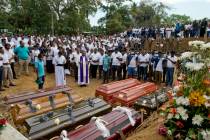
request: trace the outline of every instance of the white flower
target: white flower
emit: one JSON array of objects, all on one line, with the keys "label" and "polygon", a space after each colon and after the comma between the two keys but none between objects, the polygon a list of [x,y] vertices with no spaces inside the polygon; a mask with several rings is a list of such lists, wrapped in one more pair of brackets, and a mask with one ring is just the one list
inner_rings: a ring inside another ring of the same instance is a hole
[{"label": "white flower", "polygon": [[180,117],[179,113],[178,115],[177,113],[175,116],[176,119],[179,119]]},{"label": "white flower", "polygon": [[58,118],[54,120],[55,124],[58,125],[60,124],[60,120]]},{"label": "white flower", "polygon": [[210,48],[210,41],[209,43],[203,44],[200,48],[201,50],[205,50]]},{"label": "white flower", "polygon": [[42,109],[41,108],[41,105],[39,104],[37,104],[35,108],[38,110]]},{"label": "white flower", "polygon": [[204,44],[206,43],[204,41],[200,41],[196,40],[194,41],[189,41],[188,44],[189,46],[198,47],[203,45]]},{"label": "white flower", "polygon": [[192,119],[192,124],[196,125],[201,126],[201,122],[202,123],[204,119],[199,115],[195,115]]},{"label": "white flower", "polygon": [[182,116],[181,116],[183,120],[187,120],[189,118],[188,114],[184,113],[186,114],[182,114]]},{"label": "white flower", "polygon": [[201,70],[204,66],[204,63],[199,63],[187,62],[185,65],[185,67],[189,70],[193,71],[197,71]]},{"label": "white flower", "polygon": [[180,96],[182,97],[178,97],[176,100],[177,105],[183,105],[187,106],[191,103],[189,103],[189,99],[186,97]]},{"label": "white flower", "polygon": [[188,118],[188,114],[186,112],[188,111],[185,109],[181,106],[182,107],[178,107],[177,110],[177,111],[183,120],[187,120]]},{"label": "white flower", "polygon": [[192,52],[184,52],[184,54],[183,52],[179,58],[181,60],[188,59],[192,57],[194,53]]},{"label": "white flower", "polygon": [[173,114],[171,113],[169,113],[167,117],[168,120],[173,118]]},{"label": "white flower", "polygon": [[204,97],[206,100],[205,104],[206,108],[209,108],[210,106],[210,96],[204,95]]},{"label": "white flower", "polygon": [[210,131],[208,130],[203,130],[202,129],[201,134],[204,140],[210,140]]},{"label": "white flower", "polygon": [[167,133],[169,136],[172,136],[172,131],[170,130],[168,130]]}]

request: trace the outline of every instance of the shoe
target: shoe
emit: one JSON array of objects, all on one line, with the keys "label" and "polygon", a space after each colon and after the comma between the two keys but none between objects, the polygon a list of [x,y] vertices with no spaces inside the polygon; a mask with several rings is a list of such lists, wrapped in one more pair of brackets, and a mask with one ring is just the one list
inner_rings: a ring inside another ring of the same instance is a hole
[{"label": "shoe", "polygon": [[16,77],[14,77],[14,79],[19,79]]},{"label": "shoe", "polygon": [[16,86],[16,85],[12,83],[8,86]]},{"label": "shoe", "polygon": [[8,88],[10,87],[6,85],[3,87]]}]

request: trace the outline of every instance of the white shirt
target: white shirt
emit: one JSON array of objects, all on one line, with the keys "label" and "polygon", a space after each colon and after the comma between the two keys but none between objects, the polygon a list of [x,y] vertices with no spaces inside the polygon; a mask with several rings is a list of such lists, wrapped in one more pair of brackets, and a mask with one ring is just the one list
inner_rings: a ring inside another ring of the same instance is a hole
[{"label": "white shirt", "polygon": [[73,52],[74,60],[74,61],[77,65],[78,66],[79,65],[81,53],[78,54],[77,52]]},{"label": "white shirt", "polygon": [[103,59],[105,55],[101,55],[100,53],[99,65],[103,65]]},{"label": "white shirt", "polygon": [[140,66],[145,67],[149,64],[146,63],[142,63],[140,62],[149,62],[149,60],[147,56],[145,55],[139,55],[138,60],[138,61],[142,64],[140,64]]},{"label": "white shirt", "polygon": [[57,56],[59,51],[57,48],[58,47],[53,47],[51,48],[52,50],[53,57]]},{"label": "white shirt", "polygon": [[126,53],[122,56],[122,60],[121,63],[126,63],[127,59],[127,53]]},{"label": "white shirt", "polygon": [[163,68],[162,64],[163,58],[160,58],[159,62],[158,62],[155,70],[161,72],[163,72]]},{"label": "white shirt", "polygon": [[58,54],[57,56],[55,56],[53,63],[55,66],[59,64],[65,64],[66,62],[66,60],[64,56],[62,54],[59,58]]},{"label": "white shirt", "polygon": [[138,56],[133,56],[128,66],[129,67],[136,68],[136,57]]},{"label": "white shirt", "polygon": [[90,57],[91,59],[91,64],[94,65],[98,65],[100,63],[98,62],[92,62],[95,61],[99,61],[100,59],[100,54],[96,53],[92,53]]},{"label": "white shirt", "polygon": [[[4,53],[8,55],[8,59],[10,59],[15,55],[12,49],[7,50],[5,49],[4,48]],[[12,58],[11,62],[15,62],[14,58],[13,60]]]},{"label": "white shirt", "polygon": [[116,66],[120,66],[120,61],[116,58],[121,58],[122,60],[122,54],[119,52],[115,53],[114,51],[111,56],[112,60],[112,65]]},{"label": "white shirt", "polygon": [[40,53],[41,52],[37,49],[38,50],[32,50],[32,57],[34,60],[34,62],[37,62],[38,58],[38,56]]},{"label": "white shirt", "polygon": [[[3,56],[3,63],[9,63],[9,57],[7,53],[4,53]],[[9,64],[7,65],[2,65],[5,67],[11,66]]]},{"label": "white shirt", "polygon": [[[3,60],[0,60],[0,66],[3,66]],[[3,55],[1,54],[0,53],[0,58],[4,59],[3,58]]]},{"label": "white shirt", "polygon": [[[168,59],[170,59],[170,60],[167,60],[167,66],[168,68],[174,68],[175,67],[175,64],[172,63],[171,61],[173,61],[173,62],[177,62],[177,57],[175,56],[174,57],[168,56]],[[172,60],[170,61],[170,60]]]}]

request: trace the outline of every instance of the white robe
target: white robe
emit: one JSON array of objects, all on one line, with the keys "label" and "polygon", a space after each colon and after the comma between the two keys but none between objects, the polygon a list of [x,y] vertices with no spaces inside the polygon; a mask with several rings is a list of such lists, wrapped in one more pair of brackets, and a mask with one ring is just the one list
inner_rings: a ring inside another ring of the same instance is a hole
[{"label": "white robe", "polygon": [[55,74],[56,86],[65,86],[66,84],[66,79],[65,75],[64,66],[56,66],[59,64],[65,64],[66,62],[66,60],[64,56],[58,57],[60,56],[56,56],[54,59],[53,64],[54,62],[55,68]]}]

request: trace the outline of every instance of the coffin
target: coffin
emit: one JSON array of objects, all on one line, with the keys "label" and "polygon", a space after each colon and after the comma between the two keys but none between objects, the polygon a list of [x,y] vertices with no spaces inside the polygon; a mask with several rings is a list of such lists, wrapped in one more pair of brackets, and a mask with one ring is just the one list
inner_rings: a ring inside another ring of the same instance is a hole
[{"label": "coffin", "polygon": [[24,102],[30,99],[34,99],[47,96],[53,95],[59,93],[68,91],[69,93],[72,89],[68,87],[65,87],[61,86],[63,87],[50,88],[46,89],[43,91],[35,91],[29,92],[19,93],[18,95],[14,95],[6,96],[4,99],[4,103],[8,105],[14,104],[22,102]]},{"label": "coffin", "polygon": [[149,82],[146,82],[146,83],[139,85],[123,90],[120,91],[116,93],[113,97],[114,103],[115,101],[117,105],[127,106],[129,107],[133,105],[137,99],[141,97],[142,96],[149,94],[156,91],[157,90],[157,86],[153,83]]},{"label": "coffin", "polygon": [[19,103],[13,106],[10,110],[13,120],[13,121],[17,126],[17,124],[21,124],[23,123],[25,119],[41,114],[54,110],[61,109],[59,108],[64,108],[69,105],[73,105],[73,104],[81,102],[83,100],[79,95],[75,94],[70,94],[72,93],[67,94],[61,93],[56,94],[56,95],[48,97],[43,97],[36,99],[27,101],[24,103]]},{"label": "coffin", "polygon": [[150,114],[151,113],[155,110],[158,108],[156,107],[158,107],[167,101],[168,101],[167,91],[163,90],[159,90],[157,91],[152,94],[146,95],[141,97],[135,102],[134,107],[137,110],[142,110],[146,111],[146,114]]},{"label": "coffin", "polygon": [[141,123],[141,119],[140,114],[133,110],[132,111],[132,117],[136,120],[136,124],[133,126],[131,125],[127,115],[126,114],[119,111],[113,111],[103,116],[102,117],[103,120],[107,122],[106,127],[110,132],[111,137],[105,138],[101,135],[101,131],[97,128],[94,121],[89,122],[89,123],[84,126],[80,127],[80,128],[75,130],[68,133],[68,138],[71,140],[103,140],[105,139],[110,140],[114,140],[121,139],[120,134],[121,131],[124,135],[131,131],[137,126]]},{"label": "coffin", "polygon": [[[53,133],[53,134],[67,127],[70,130],[74,129],[77,125],[80,125],[85,123],[85,121],[89,121],[89,119],[93,116],[101,115],[101,113],[105,113],[109,111],[112,107],[103,100],[98,98],[93,98],[95,99],[87,100],[82,102],[74,108],[71,107],[73,106],[69,106],[64,109],[59,110],[44,114],[40,115],[25,120],[27,130],[28,130],[27,134],[30,140],[31,139],[37,139],[42,138]],[[59,121],[59,125],[58,122],[56,125],[56,121]]]},{"label": "coffin", "polygon": [[113,100],[112,99],[114,94],[121,90],[135,86],[140,84],[140,82],[138,80],[130,78],[130,79],[123,80],[115,82],[109,83],[110,84],[105,84],[97,88],[96,91],[95,96],[98,97],[102,98],[106,101],[110,103],[112,103]]}]

